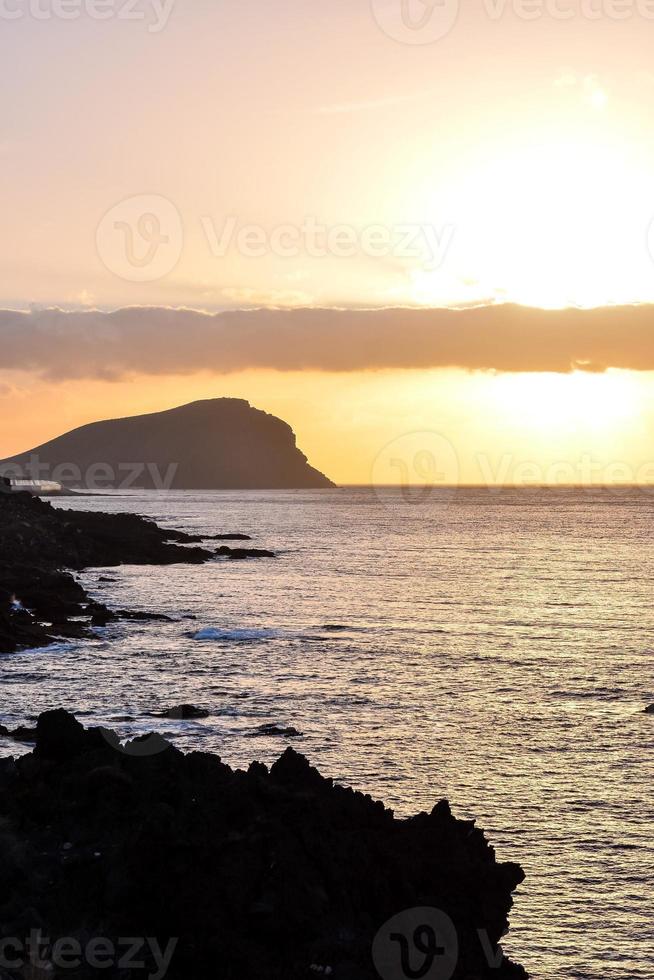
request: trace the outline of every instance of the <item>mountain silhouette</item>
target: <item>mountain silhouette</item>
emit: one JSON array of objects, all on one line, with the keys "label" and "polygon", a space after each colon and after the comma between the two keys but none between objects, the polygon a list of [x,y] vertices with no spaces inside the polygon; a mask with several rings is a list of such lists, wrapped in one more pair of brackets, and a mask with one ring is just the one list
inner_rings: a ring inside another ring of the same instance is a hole
[{"label": "mountain silhouette", "polygon": [[0,462],[0,472],[10,477],[32,480],[53,480],[68,488],[219,489],[266,489],[323,488],[335,486],[328,478],[311,466],[296,444],[295,434],[288,424],[276,417],[254,408],[244,399],[218,398],[195,402],[163,412],[87,424],[33,449]]}]

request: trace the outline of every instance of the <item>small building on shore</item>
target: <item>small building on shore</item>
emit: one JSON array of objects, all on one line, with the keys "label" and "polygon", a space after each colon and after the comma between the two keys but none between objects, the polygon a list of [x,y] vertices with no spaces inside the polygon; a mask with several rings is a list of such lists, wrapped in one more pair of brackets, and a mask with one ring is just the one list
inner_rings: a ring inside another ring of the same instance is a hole
[{"label": "small building on shore", "polygon": [[41,480],[14,479],[4,476],[0,476],[0,493],[8,493],[25,492],[33,494],[35,496],[46,496],[63,494],[66,492],[62,484],[55,481]]}]

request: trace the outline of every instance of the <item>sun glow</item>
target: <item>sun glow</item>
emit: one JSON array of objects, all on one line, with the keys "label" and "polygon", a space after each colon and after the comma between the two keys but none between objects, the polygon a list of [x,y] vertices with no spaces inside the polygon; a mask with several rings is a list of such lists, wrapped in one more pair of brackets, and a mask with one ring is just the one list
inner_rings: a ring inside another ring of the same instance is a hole
[{"label": "sun glow", "polygon": [[637,416],[642,407],[638,387],[628,373],[615,371],[599,374],[576,372],[565,374],[539,373],[531,374],[506,374],[492,378],[493,394],[499,412],[521,426],[544,434],[549,433],[558,435],[565,433],[612,434],[622,429]]},{"label": "sun glow", "polygon": [[412,277],[412,301],[435,306],[466,285],[471,300],[508,300],[538,307],[592,306],[633,301],[654,292],[654,267],[647,243],[648,223],[653,213],[651,176],[637,152],[607,133],[588,132],[557,139],[534,138],[519,146],[486,148],[485,157],[451,179],[447,193],[439,191],[425,210],[434,222],[445,214],[455,227],[451,249],[438,270],[416,270]]}]

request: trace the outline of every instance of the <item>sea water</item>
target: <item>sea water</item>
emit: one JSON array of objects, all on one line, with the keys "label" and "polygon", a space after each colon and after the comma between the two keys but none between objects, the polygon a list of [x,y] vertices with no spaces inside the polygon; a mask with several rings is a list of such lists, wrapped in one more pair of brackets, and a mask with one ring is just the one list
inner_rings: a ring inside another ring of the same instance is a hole
[{"label": "sea water", "polygon": [[[650,980],[654,975],[652,765],[654,718],[643,710],[654,698],[652,674],[654,561],[651,545],[654,499],[641,491],[614,493],[588,490],[412,493],[361,488],[303,492],[130,493],[57,500],[56,507],[138,512],[169,526],[203,534],[239,531],[253,535],[253,546],[276,550],[276,560],[216,561],[203,566],[129,567],[83,573],[80,580],[96,598],[112,606],[168,614],[173,623],[121,623],[98,631],[96,639],[1,658],[3,693],[0,723],[27,724],[41,711],[58,705],[76,711],[85,724],[105,724],[126,735],[157,729],[185,750],[212,750],[233,766],[245,766],[255,758],[270,764],[290,742],[328,776],[380,798],[403,817],[449,797],[456,816],[478,819],[502,859],[521,862],[528,878],[518,891],[505,949],[541,980]],[[211,712],[206,720],[155,720],[147,714],[186,701]],[[262,725],[291,726],[303,734],[293,739],[259,735]],[[0,741],[0,753],[17,753],[16,743]]]}]

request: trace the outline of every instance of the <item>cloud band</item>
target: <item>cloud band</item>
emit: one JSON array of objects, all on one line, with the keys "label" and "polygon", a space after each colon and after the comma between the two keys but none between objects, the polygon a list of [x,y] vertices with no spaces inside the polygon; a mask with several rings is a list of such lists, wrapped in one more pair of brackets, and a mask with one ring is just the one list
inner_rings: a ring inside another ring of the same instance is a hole
[{"label": "cloud band", "polygon": [[654,370],[654,306],[644,305],[592,309],[542,310],[509,305],[493,305],[466,309],[388,309],[366,310],[309,309],[284,310],[266,309],[205,313],[193,310],[147,307],[126,308],[112,312],[45,310],[22,312],[0,310],[0,364],[4,370],[31,371],[49,380],[90,379],[117,380],[134,375],[186,375],[204,371],[227,373],[250,369],[343,372],[388,369],[454,368],[507,372],[518,372],[622,369]]}]

